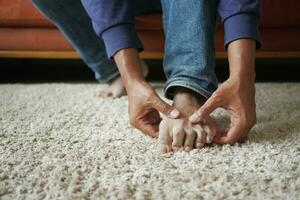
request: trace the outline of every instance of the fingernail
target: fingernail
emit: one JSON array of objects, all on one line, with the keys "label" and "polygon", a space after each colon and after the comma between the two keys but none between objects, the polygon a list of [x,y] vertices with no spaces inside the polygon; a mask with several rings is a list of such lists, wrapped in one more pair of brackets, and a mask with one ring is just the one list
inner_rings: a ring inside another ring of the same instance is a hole
[{"label": "fingernail", "polygon": [[193,115],[189,117],[189,120],[192,122],[197,122],[201,119],[199,117],[196,113],[194,114]]},{"label": "fingernail", "polygon": [[171,117],[174,118],[178,117],[180,113],[179,112],[177,109],[173,109],[170,114]]}]

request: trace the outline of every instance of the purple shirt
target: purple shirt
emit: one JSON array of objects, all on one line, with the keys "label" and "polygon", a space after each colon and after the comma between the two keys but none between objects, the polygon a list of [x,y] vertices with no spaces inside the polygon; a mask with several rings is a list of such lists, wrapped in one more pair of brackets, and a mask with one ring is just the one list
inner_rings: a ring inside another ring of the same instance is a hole
[{"label": "purple shirt", "polygon": [[[130,5],[130,0],[111,0],[107,1],[103,0],[82,0],[84,7],[91,18],[94,29],[97,35],[103,38],[105,45],[108,57],[112,58],[115,53],[124,48],[135,48],[142,52],[143,46],[134,28],[134,14],[131,6]],[[261,0],[219,0],[218,7],[218,12],[221,18],[225,33],[224,39],[226,48],[229,43],[235,40],[243,38],[248,38],[256,40],[258,49],[261,45],[258,26],[260,15],[260,8]]]}]

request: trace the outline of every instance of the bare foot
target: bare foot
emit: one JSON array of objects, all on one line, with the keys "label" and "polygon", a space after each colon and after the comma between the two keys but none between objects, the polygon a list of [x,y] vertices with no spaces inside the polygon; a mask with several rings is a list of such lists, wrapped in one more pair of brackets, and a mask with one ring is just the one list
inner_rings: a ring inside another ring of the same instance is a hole
[{"label": "bare foot", "polygon": [[[108,85],[109,85],[105,92],[105,96],[116,98],[118,98],[127,94],[122,82],[120,75],[109,82]],[[142,71],[145,78],[149,73],[149,70],[147,64],[142,60],[141,59],[141,63]]]},{"label": "bare foot", "polygon": [[205,98],[194,92],[190,90],[180,87],[174,88],[175,92],[173,106],[177,108],[181,113],[182,117],[178,119],[171,119],[164,117],[160,124],[159,131],[159,146],[160,152],[165,153],[169,152],[173,150],[175,151],[183,147],[187,151],[196,148],[200,149],[206,144],[212,142],[216,132],[214,121],[210,119],[204,122],[197,124],[192,124],[188,119],[195,111],[205,103]]}]

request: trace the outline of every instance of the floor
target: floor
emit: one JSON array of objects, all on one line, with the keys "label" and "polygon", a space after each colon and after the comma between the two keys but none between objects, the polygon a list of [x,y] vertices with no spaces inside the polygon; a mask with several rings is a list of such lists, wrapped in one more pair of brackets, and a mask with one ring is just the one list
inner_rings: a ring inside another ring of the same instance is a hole
[{"label": "floor", "polygon": [[[107,86],[94,83],[79,84],[75,83],[43,83],[45,84],[0,84],[0,199],[161,199],[281,199],[298,200],[300,195],[300,83],[257,83],[257,106],[258,122],[250,135],[249,141],[243,144],[218,146],[214,145],[189,152],[181,151],[164,155],[159,154],[156,149],[156,139],[145,136],[138,131],[129,126],[127,115],[127,97],[112,99],[96,96]],[[217,110],[213,115],[222,125],[228,121],[228,116],[221,110]],[[161,84],[155,84],[158,92],[162,93]]]}]

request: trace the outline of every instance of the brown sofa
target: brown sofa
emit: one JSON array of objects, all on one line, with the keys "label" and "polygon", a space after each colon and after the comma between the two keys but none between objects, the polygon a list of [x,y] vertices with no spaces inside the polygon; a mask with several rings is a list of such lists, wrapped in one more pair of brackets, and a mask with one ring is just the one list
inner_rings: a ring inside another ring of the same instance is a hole
[{"label": "brown sofa", "polygon": [[[0,57],[27,58],[78,58],[77,54],[69,43],[59,31],[44,17],[38,11],[32,4],[30,0],[0,0]],[[260,26],[261,33],[263,41],[263,47],[257,54],[258,57],[300,57],[300,1],[296,0],[263,0],[263,14]],[[162,24],[161,19],[161,14],[151,14],[151,15],[136,16],[137,31],[145,46],[145,52],[141,53],[143,58],[162,58],[163,54],[163,45],[164,41]],[[226,56],[223,46],[223,30],[219,24],[216,34],[216,44],[217,58],[223,58]]]}]

